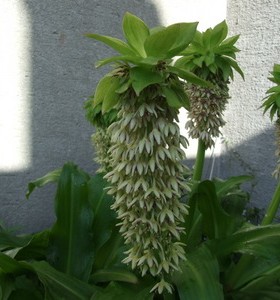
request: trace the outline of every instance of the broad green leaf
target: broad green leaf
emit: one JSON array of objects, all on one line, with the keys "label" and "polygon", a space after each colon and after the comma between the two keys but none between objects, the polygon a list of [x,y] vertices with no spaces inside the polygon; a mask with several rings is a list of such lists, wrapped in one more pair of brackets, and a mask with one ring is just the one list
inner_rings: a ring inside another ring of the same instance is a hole
[{"label": "broad green leaf", "polygon": [[184,229],[185,227],[185,233],[187,234],[182,235],[181,241],[185,244],[186,244],[186,251],[188,252],[196,248],[202,241],[203,231],[202,216],[197,207],[197,205],[196,198],[195,200],[192,196],[188,204],[190,206],[189,213],[185,218]]},{"label": "broad green leaf", "polygon": [[210,54],[206,55],[204,60],[206,65],[207,66],[209,67],[211,65],[215,62],[215,54],[213,53],[208,53]]},{"label": "broad green leaf", "polygon": [[116,91],[120,86],[120,80],[118,77],[112,76],[111,81],[111,83],[106,92],[102,103],[102,114],[103,114],[111,110],[119,101],[120,97],[118,93],[116,93]]},{"label": "broad green leaf", "polygon": [[127,56],[115,56],[108,58],[100,60],[95,64],[96,68],[98,68],[109,63],[116,62],[133,63],[131,64],[137,65],[141,64],[142,60],[142,58],[137,56],[131,56],[125,55]]},{"label": "broad green leaf", "polygon": [[13,248],[19,248],[23,247],[29,243],[32,238],[32,236],[31,235],[17,236],[13,233],[5,229],[0,227],[0,250],[4,251],[5,250]]},{"label": "broad green leaf", "polygon": [[244,76],[243,72],[239,66],[238,65],[236,61],[230,57],[225,57],[224,55],[223,59],[227,61],[227,62],[233,69],[240,74],[243,80],[244,80]]},{"label": "broad green leaf", "polygon": [[204,32],[202,34],[202,41],[205,48],[205,49],[209,51],[211,48],[211,41],[212,33],[213,29],[211,28],[208,29]]},{"label": "broad green leaf", "polygon": [[46,175],[28,184],[28,190],[26,193],[26,198],[28,199],[31,193],[37,188],[43,187],[45,185],[49,183],[57,182],[61,172],[61,168],[60,168],[46,174]]},{"label": "broad green leaf", "polygon": [[223,41],[222,42],[218,48],[216,49],[216,53],[222,52],[224,49],[225,48],[232,48],[235,43],[236,43],[240,36],[241,35],[236,35],[231,37],[230,37]]},{"label": "broad green leaf", "polygon": [[188,71],[172,66],[168,66],[168,69],[172,72],[176,74],[181,78],[186,80],[187,82],[199,85],[200,86],[207,87],[211,87],[211,83],[208,82],[200,78],[194,74]]},{"label": "broad green leaf", "polygon": [[279,249],[280,245],[280,224],[274,224],[276,225],[258,226],[257,227],[253,226],[240,230],[229,236],[225,238],[217,240],[214,240],[207,242],[212,251],[218,256],[224,256],[234,252],[245,253],[247,254],[265,257],[271,259],[275,258],[279,259],[280,257]]},{"label": "broad green leaf", "polygon": [[135,284],[138,283],[138,279],[136,275],[126,269],[122,268],[113,268],[109,269],[102,269],[95,272],[91,275],[91,280],[96,283],[101,282],[106,282],[117,281],[131,283]]},{"label": "broad green leaf", "polygon": [[171,88],[167,87],[162,87],[162,89],[163,95],[164,95],[169,106],[175,108],[179,109],[180,108],[185,105],[181,102],[181,100],[178,96],[176,92]]},{"label": "broad green leaf", "polygon": [[167,27],[163,26],[157,26],[149,29],[150,35],[154,34],[165,29]]},{"label": "broad green leaf", "polygon": [[180,299],[195,300],[201,299],[214,300],[222,300],[224,299],[222,287],[219,281],[219,265],[217,260],[215,257],[205,246],[201,246],[190,253],[188,253],[187,261],[183,262],[181,265],[182,272],[178,272],[174,273],[173,277],[173,281],[177,288]]},{"label": "broad green leaf", "polygon": [[11,294],[15,287],[14,287],[15,285],[14,280],[11,276],[1,272],[0,270],[0,299],[3,300],[8,300]]},{"label": "broad green leaf", "polygon": [[124,55],[134,56],[135,55],[135,51],[127,44],[121,40],[111,37],[103,35],[88,33],[89,34],[85,34],[85,36],[102,42],[109,46],[121,54]]},{"label": "broad green leaf", "polygon": [[51,230],[50,236],[51,250],[50,258],[52,258],[53,264],[58,270],[72,276],[74,276],[82,280],[87,281],[91,270],[93,253],[92,236],[93,212],[88,200],[88,184],[89,176],[71,163],[67,163],[63,167],[59,180],[55,200],[55,211],[57,220]]},{"label": "broad green leaf", "polygon": [[9,274],[17,275],[24,274],[26,271],[26,269],[17,261],[9,256],[4,254],[1,251],[0,254],[0,271],[2,270],[4,273]]},{"label": "broad green leaf", "polygon": [[196,31],[197,23],[178,23],[169,26],[151,35],[146,39],[145,44],[145,49],[148,56],[158,57],[160,59],[171,58],[178,54],[187,47],[192,40]]},{"label": "broad green leaf", "polygon": [[96,88],[93,105],[96,107],[100,104],[102,104],[102,103],[107,92],[111,85],[113,76],[109,75],[106,75],[100,80]]},{"label": "broad green leaf", "polygon": [[226,22],[227,21],[222,21],[222,22],[215,26],[212,31],[211,40],[210,38],[211,47],[214,47],[215,45],[219,45],[226,37],[228,33],[228,28]]},{"label": "broad green leaf", "polygon": [[25,245],[21,247],[16,249],[14,257],[18,260],[41,259],[45,259],[47,252],[49,244],[49,238],[50,232],[49,230],[46,230],[42,231],[32,235],[30,241]]},{"label": "broad green leaf", "polygon": [[74,277],[64,273],[60,272],[49,265],[47,262],[41,261],[42,262],[23,263],[28,269],[36,273],[39,279],[44,286],[45,290],[45,299],[85,300],[89,299],[97,293],[101,289],[99,288],[88,284]]},{"label": "broad green leaf", "polygon": [[92,177],[88,183],[89,191],[89,201],[94,214],[94,218],[92,228],[92,233],[94,242],[92,246],[94,250],[94,255],[96,255],[96,252],[109,240],[112,233],[115,229],[115,225],[117,221],[115,212],[110,208],[114,201],[112,196],[107,195],[106,190],[108,184],[106,180],[104,179],[102,174],[97,174]]},{"label": "broad green leaf", "polygon": [[278,97],[275,102],[276,102],[277,107],[280,108],[280,97]]},{"label": "broad green leaf", "polygon": [[232,78],[233,74],[231,66],[226,62],[222,56],[217,56],[215,60],[215,62],[218,67],[222,72],[223,77],[224,81],[226,81],[230,78],[228,77]]},{"label": "broad green leaf", "polygon": [[132,86],[136,94],[139,96],[142,90],[151,85],[154,84],[160,83],[164,81],[164,79],[159,73],[155,72],[150,69],[139,67],[135,67],[130,69],[130,77],[132,81]]},{"label": "broad green leaf", "polygon": [[180,84],[172,85],[172,89],[176,92],[177,96],[180,100],[180,103],[181,101],[183,107],[189,111],[190,109],[190,100],[188,96],[188,95],[184,89],[180,81]]},{"label": "broad green leaf", "polygon": [[123,252],[125,251],[123,240],[123,239],[119,232],[119,228],[115,226],[114,230],[113,230],[109,239],[97,250],[95,255],[94,258],[93,270],[96,270],[108,268],[113,267],[111,266],[120,264],[124,256]]},{"label": "broad green leaf", "polygon": [[[205,56],[203,55],[199,57],[192,60],[194,64],[195,64],[201,68],[203,63],[205,60]],[[184,56],[182,59],[185,58]]]},{"label": "broad green leaf", "polygon": [[124,17],[123,20],[123,29],[124,35],[130,46],[143,57],[146,57],[146,53],[144,47],[144,43],[146,39],[149,35],[149,29],[145,23],[139,18],[132,14],[127,12]]},{"label": "broad green leaf", "polygon": [[249,268],[244,271],[245,274],[240,274],[237,284],[234,288],[243,291],[258,291],[263,290],[267,287],[271,285],[276,283],[280,278],[280,261],[275,262],[271,262],[267,260],[262,260],[259,258],[255,258],[250,265]]},{"label": "broad green leaf", "polygon": [[244,175],[242,176],[233,176],[226,180],[220,180],[216,179],[214,182],[216,189],[217,197],[219,198],[223,197],[235,187],[239,186],[239,185],[244,183],[253,179],[253,177],[252,176]]},{"label": "broad green leaf", "polygon": [[150,293],[151,288],[152,290],[153,283],[151,284],[152,281],[147,284],[127,284],[123,283],[111,282],[102,292],[98,293],[91,298],[91,300],[145,300],[153,300],[153,293]]},{"label": "broad green leaf", "polygon": [[203,229],[205,234],[211,239],[217,238],[221,238],[231,234],[235,229],[235,223],[234,218],[230,216],[225,212],[221,206],[220,201],[218,200],[214,183],[210,181],[202,181],[198,186],[197,192],[194,196],[198,204],[198,208],[202,215]]},{"label": "broad green leaf", "polygon": [[121,94],[127,91],[131,85],[131,80],[128,80],[123,83],[122,82],[120,86],[117,90],[116,88],[116,93]]},{"label": "broad green leaf", "polygon": [[267,93],[279,93],[280,91],[280,86],[273,86],[275,87],[270,87],[272,88],[268,89]]},{"label": "broad green leaf", "polygon": [[32,276],[30,276],[22,275],[15,278],[14,283],[14,289],[10,296],[9,300],[31,300],[29,299],[36,300],[42,300],[44,299],[42,286],[40,284],[38,280]]}]

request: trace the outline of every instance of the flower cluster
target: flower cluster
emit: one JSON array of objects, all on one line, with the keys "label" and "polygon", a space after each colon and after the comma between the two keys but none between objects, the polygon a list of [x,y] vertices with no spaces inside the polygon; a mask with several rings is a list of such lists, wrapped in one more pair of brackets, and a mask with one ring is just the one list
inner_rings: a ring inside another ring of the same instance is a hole
[{"label": "flower cluster", "polygon": [[108,193],[114,195],[115,199],[113,206],[117,213],[121,233],[129,247],[124,262],[131,264],[132,268],[139,268],[143,277],[147,272],[154,276],[159,276],[162,280],[154,287],[160,294],[165,287],[171,293],[171,287],[165,280],[167,274],[179,269],[179,261],[185,258],[183,245],[180,241],[180,236],[184,228],[180,226],[188,212],[186,204],[180,202],[180,198],[185,190],[189,189],[183,176],[187,168],[182,164],[185,154],[180,145],[187,146],[187,140],[180,135],[179,128],[175,121],[178,113],[177,109],[168,106],[157,85],[148,86],[138,97],[131,88],[124,94],[124,98],[119,108],[118,120],[108,128],[112,137],[112,146],[110,150],[112,170],[104,177],[110,182],[111,186]]},{"label": "flower cluster", "polygon": [[97,127],[95,132],[91,137],[93,145],[95,149],[95,160],[99,165],[99,167],[97,171],[99,173],[107,173],[111,170],[110,165],[110,155],[108,155],[109,150],[111,145],[111,136],[108,132],[107,128],[99,127]]},{"label": "flower cluster", "polygon": [[191,84],[186,84],[186,91],[189,96],[190,100],[190,110],[188,114],[188,120],[186,124],[186,128],[189,132],[189,136],[192,138],[196,138],[202,140],[205,144],[206,149],[214,146],[214,142],[213,138],[218,137],[221,133],[220,128],[226,124],[223,118],[223,114],[224,110],[229,98],[228,91],[227,87],[222,88],[216,84],[214,88],[206,88]]}]

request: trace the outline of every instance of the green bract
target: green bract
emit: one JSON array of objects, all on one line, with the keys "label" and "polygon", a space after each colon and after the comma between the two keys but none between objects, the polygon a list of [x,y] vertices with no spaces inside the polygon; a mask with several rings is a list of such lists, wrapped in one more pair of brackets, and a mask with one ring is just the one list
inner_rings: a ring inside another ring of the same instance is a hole
[{"label": "green bract", "polygon": [[86,36],[102,42],[115,50],[120,54],[99,61],[97,66],[101,66],[110,63],[114,62],[116,66],[113,71],[107,74],[99,83],[96,89],[95,98],[93,104],[95,106],[102,103],[102,113],[108,112],[111,109],[120,101],[121,95],[131,86],[138,97],[147,86],[154,84],[158,84],[161,88],[162,95],[167,99],[168,105],[175,108],[185,107],[189,108],[189,102],[179,79],[180,78],[199,85],[208,86],[206,82],[190,72],[179,67],[171,66],[172,59],[180,54],[191,42],[196,32],[197,23],[179,23],[171,25],[167,27],[158,27],[150,29],[141,19],[127,12],[123,19],[123,32],[126,42],[116,38],[92,33],[86,34]]},{"label": "green bract", "polygon": [[224,20],[213,28],[209,28],[204,32],[197,31],[193,40],[185,50],[181,52],[182,58],[178,59],[175,66],[181,68],[186,68],[202,78],[208,80],[211,75],[219,75],[226,82],[229,78],[233,79],[233,69],[237,71],[243,78],[244,76],[242,71],[236,61],[236,54],[239,50],[234,46],[240,35],[233,36],[226,39],[228,32],[228,28],[226,23]]},{"label": "green bract", "polygon": [[273,71],[269,73],[273,76],[269,78],[268,79],[277,85],[272,87],[267,91],[268,96],[264,98],[265,101],[262,106],[264,109],[264,113],[269,110],[270,110],[270,116],[271,120],[272,120],[275,114],[276,113],[277,113],[277,117],[279,117],[280,101],[280,65],[278,64],[274,64]]}]

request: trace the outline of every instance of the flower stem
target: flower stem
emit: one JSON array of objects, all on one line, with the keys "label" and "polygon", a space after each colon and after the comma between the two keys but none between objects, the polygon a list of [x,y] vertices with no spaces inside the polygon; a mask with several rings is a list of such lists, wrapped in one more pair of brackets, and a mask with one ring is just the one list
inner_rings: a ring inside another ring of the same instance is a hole
[{"label": "flower stem", "polygon": [[280,204],[280,183],[278,183],[272,199],[265,215],[263,220],[262,221],[261,225],[267,225],[271,224],[274,218],[275,217]]},{"label": "flower stem", "polygon": [[200,181],[202,176],[204,164],[205,156],[205,151],[206,149],[204,141],[203,142],[200,138],[198,141],[198,145],[196,158],[193,175],[193,180],[196,181]]}]

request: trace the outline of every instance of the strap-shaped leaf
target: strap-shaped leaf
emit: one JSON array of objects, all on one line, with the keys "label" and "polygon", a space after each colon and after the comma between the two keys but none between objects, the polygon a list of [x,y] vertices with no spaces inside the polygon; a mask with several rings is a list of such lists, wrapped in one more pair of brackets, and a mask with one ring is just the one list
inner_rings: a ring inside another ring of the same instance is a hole
[{"label": "strap-shaped leaf", "polygon": [[60,176],[61,172],[61,168],[60,168],[46,174],[46,175],[33,181],[28,184],[28,190],[26,193],[26,198],[28,199],[32,192],[37,188],[43,187],[45,185],[49,183],[56,182],[57,182]]},{"label": "strap-shaped leaf", "polygon": [[198,204],[198,208],[202,215],[202,218],[204,234],[208,236],[211,239],[222,238],[231,234],[235,229],[235,219],[227,214],[223,209],[217,197],[215,186],[213,182],[207,180],[200,183],[198,187],[197,192],[194,196]]},{"label": "strap-shaped leaf", "polygon": [[89,176],[72,163],[68,163],[64,165],[58,184],[55,201],[55,211],[57,219],[50,233],[51,252],[50,256],[53,264],[57,269],[65,273],[86,281],[89,277],[91,269],[93,253],[92,240],[92,233],[93,213],[88,200],[88,185]]},{"label": "strap-shaped leaf", "polygon": [[212,254],[205,246],[202,246],[190,253],[188,253],[188,258],[186,262],[182,263],[181,268],[183,272],[176,272],[173,276],[173,282],[175,283],[180,299],[196,300],[200,299],[215,300],[222,300],[224,299],[222,287],[219,281],[219,265],[217,260]]},{"label": "strap-shaped leaf", "polygon": [[52,267],[45,261],[40,262],[26,263],[21,263],[28,269],[36,273],[39,279],[43,283],[45,290],[45,299],[56,299],[79,300],[87,300],[91,298],[95,293],[100,292],[101,289],[91,284],[90,285],[74,277],[61,272]]},{"label": "strap-shaped leaf", "polygon": [[0,253],[0,270],[7,274],[12,274],[16,276],[22,274],[26,273],[26,270],[22,264],[9,256],[4,254],[1,251]]},{"label": "strap-shaped leaf", "polygon": [[195,84],[205,87],[211,87],[211,83],[208,82],[200,78],[191,72],[178,68],[174,66],[168,66],[168,69],[172,72],[176,74],[181,78],[184,79],[189,82]]},{"label": "strap-shaped leaf", "polygon": [[160,59],[171,58],[186,48],[192,40],[196,31],[197,23],[178,23],[169,26],[151,35],[146,39],[145,44],[145,49],[148,56],[158,57]]},{"label": "strap-shaped leaf", "polygon": [[280,224],[274,224],[276,225],[258,226],[259,227],[252,226],[248,228],[243,229],[223,239],[209,241],[209,246],[213,252],[218,256],[224,256],[236,252],[265,257],[271,259],[275,258],[279,259],[280,257],[279,249],[280,245]]},{"label": "strap-shaped leaf", "polygon": [[127,44],[121,40],[113,37],[102,35],[91,33],[87,33],[89,34],[85,34],[85,36],[102,42],[109,46],[118,52],[123,55],[135,55],[135,51]]},{"label": "strap-shaped leaf", "polygon": [[[97,174],[93,177],[92,177],[88,183],[89,191],[89,201],[92,209],[94,213],[94,218],[92,232],[94,242],[92,246],[94,250],[94,255],[109,239],[111,235],[113,230],[115,230],[116,218],[115,212],[109,207],[113,204],[113,197],[106,194],[106,188],[108,184],[101,174]],[[111,249],[107,249],[110,251]]]},{"label": "strap-shaped leaf", "polygon": [[117,281],[131,283],[135,284],[138,283],[138,279],[136,275],[126,269],[122,268],[118,268],[114,267],[116,268],[105,269],[99,270],[93,274],[92,273],[91,280],[94,282],[104,282]]},{"label": "strap-shaped leaf", "polygon": [[132,14],[127,12],[124,17],[123,20],[123,32],[126,39],[128,43],[140,56],[145,57],[146,57],[146,52],[144,48],[144,43],[146,39],[149,35],[149,29],[145,23],[139,18]]}]

